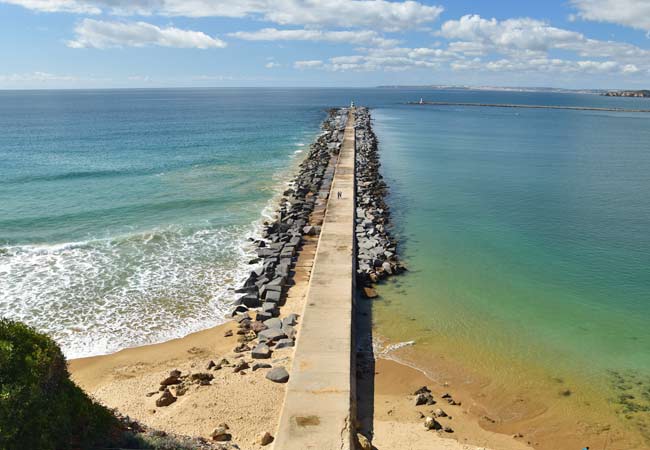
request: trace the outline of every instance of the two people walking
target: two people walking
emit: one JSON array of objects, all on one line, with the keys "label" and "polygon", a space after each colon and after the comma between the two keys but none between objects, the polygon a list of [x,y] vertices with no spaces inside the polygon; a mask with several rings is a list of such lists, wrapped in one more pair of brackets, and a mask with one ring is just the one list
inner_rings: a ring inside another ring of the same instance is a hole
[{"label": "two people walking", "polygon": [[342,191],[337,191],[337,199],[342,199]]}]

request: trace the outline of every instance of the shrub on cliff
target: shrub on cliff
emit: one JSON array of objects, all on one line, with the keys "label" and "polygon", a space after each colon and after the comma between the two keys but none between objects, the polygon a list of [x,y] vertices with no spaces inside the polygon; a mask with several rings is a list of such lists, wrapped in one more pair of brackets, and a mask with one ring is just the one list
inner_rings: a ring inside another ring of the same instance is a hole
[{"label": "shrub on cliff", "polygon": [[77,386],[70,380],[65,358],[57,344],[50,338],[21,323],[0,319],[0,450],[52,450],[96,448],[109,445],[110,437],[119,430],[119,422],[109,410],[93,401]]}]

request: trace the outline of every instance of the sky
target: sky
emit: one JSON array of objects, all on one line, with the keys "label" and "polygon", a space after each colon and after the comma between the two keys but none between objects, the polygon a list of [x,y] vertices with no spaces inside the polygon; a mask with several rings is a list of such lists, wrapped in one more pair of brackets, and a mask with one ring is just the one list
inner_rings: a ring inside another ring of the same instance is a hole
[{"label": "sky", "polygon": [[550,87],[618,89],[650,88],[650,0],[441,0],[401,1],[377,0],[0,0],[0,89],[242,86],[292,86],[355,87],[394,85],[546,86]]}]

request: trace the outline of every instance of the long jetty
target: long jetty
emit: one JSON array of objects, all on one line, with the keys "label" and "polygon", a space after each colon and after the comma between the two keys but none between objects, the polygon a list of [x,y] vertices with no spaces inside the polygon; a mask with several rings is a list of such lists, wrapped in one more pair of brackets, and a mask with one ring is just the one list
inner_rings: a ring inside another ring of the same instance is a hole
[{"label": "long jetty", "polygon": [[588,111],[613,112],[626,113],[650,113],[650,109],[638,109],[618,108],[596,107],[571,106],[551,105],[539,105],[517,104],[501,104],[483,103],[461,102],[448,102],[426,101],[420,102],[409,102],[406,104],[413,105],[451,106],[474,107],[507,108],[543,109],[565,110]]},{"label": "long jetty", "polygon": [[354,448],[353,441],[355,411],[354,406],[353,334],[352,330],[355,272],[354,228],[355,224],[355,108],[349,110],[342,144],[332,183],[308,289],[304,314],[296,346],[293,365],[273,450],[346,450]]}]

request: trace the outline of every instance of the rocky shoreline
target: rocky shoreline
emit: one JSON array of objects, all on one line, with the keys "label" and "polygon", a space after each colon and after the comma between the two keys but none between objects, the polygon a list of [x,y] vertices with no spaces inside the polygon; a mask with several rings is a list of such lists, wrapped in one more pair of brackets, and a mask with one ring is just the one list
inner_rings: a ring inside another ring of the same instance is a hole
[{"label": "rocky shoreline", "polygon": [[357,284],[367,298],[373,298],[378,296],[373,287],[376,283],[392,275],[397,274],[405,270],[404,266],[397,255],[397,242],[390,233],[391,225],[389,208],[385,201],[388,189],[380,172],[380,165],[377,139],[372,129],[371,118],[368,108],[358,107],[356,111],[356,121],[355,125],[356,137],[356,225],[355,232],[357,244]]},{"label": "rocky shoreline", "polygon": [[[285,301],[288,288],[293,284],[294,267],[301,250],[304,236],[317,236],[320,232],[320,225],[310,225],[310,216],[321,203],[326,203],[328,193],[321,192],[322,187],[331,181],[333,170],[328,170],[332,161],[339,153],[347,120],[348,108],[330,109],[322,127],[322,132],[311,146],[305,159],[300,165],[299,171],[284,192],[274,222],[265,222],[261,239],[252,239],[258,257],[249,262],[259,266],[250,272],[242,287],[234,291],[243,295],[234,301],[232,316],[239,324],[240,345],[233,350],[237,353],[250,352],[253,359],[270,359],[274,349],[294,346],[298,316],[294,313],[280,320],[280,310]],[[288,374],[281,373],[279,378],[286,382]]]}]

